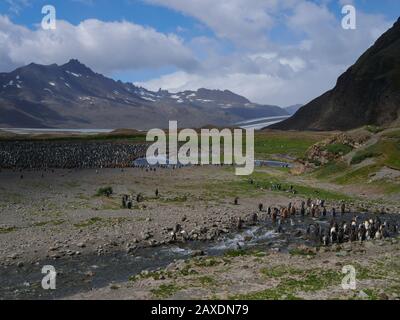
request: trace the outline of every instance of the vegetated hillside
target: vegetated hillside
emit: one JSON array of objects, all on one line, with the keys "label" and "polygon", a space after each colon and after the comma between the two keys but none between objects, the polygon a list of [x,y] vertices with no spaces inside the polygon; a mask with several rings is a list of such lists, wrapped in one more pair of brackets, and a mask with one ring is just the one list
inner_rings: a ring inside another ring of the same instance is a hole
[{"label": "vegetated hillside", "polygon": [[400,128],[393,128],[384,130],[380,128],[372,126],[368,126],[363,128],[354,130],[336,135],[313,146],[307,151],[305,160],[308,166],[314,167],[313,176],[319,179],[325,180],[343,185],[359,184],[365,187],[377,188],[379,191],[400,196]]}]

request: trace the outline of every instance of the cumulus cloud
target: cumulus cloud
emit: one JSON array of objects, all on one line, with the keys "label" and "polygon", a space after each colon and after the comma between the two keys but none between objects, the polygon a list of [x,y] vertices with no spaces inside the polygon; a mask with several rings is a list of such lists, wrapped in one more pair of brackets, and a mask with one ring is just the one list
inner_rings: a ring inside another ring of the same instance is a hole
[{"label": "cumulus cloud", "polygon": [[341,65],[347,65],[351,63],[385,31],[392,25],[382,16],[378,15],[369,15],[359,11],[357,13],[357,30],[346,30],[341,27],[341,21],[337,19],[333,13],[329,11],[327,7],[318,5],[312,2],[302,2],[295,7],[292,14],[286,19],[286,24],[293,33],[300,33],[304,35],[303,43],[304,47],[295,47],[294,50],[302,49],[299,52],[309,61],[314,61],[319,64],[326,63]]},{"label": "cumulus cloud", "polygon": [[245,45],[252,48],[258,48],[265,45],[265,41],[267,41],[267,35],[265,31],[273,27],[275,22],[275,15],[279,13],[278,9],[283,9],[288,7],[301,0],[223,0],[219,1],[211,0],[144,0],[148,3],[167,7],[196,18],[215,32],[218,37],[228,39],[239,45]]},{"label": "cumulus cloud", "polygon": [[97,71],[109,74],[115,71],[145,68],[157,68],[167,66],[173,66],[185,70],[191,69],[197,63],[190,49],[185,46],[182,39],[173,34],[163,34],[150,27],[145,27],[125,21],[117,22],[104,22],[93,19],[84,21],[77,25],[73,25],[65,21],[57,20],[57,30],[43,30],[39,26],[34,30],[15,24],[6,16],[0,16],[0,69],[5,70],[10,70],[16,67],[33,62],[45,64],[64,63],[71,58],[77,58]]},{"label": "cumulus cloud", "polygon": [[[344,30],[341,26],[340,16],[341,8],[337,7],[338,12],[332,12],[331,0],[319,1],[301,0],[142,0],[149,4],[166,7],[194,18],[213,31],[213,35],[201,36],[185,41],[175,34],[164,34],[151,28],[124,21],[118,22],[104,22],[97,20],[84,20],[78,26],[59,20],[56,31],[31,30],[13,23],[5,16],[0,16],[0,70],[8,70],[29,62],[48,63],[63,63],[71,58],[77,58],[97,71],[108,74],[118,71],[134,71],[142,68],[155,69],[173,65],[178,71],[138,84],[154,90],[161,88],[178,91],[203,87],[217,89],[228,89],[248,97],[252,101],[267,104],[288,105],[307,102],[334,86],[337,77],[349,67],[392,23],[382,15],[365,13],[357,9],[357,30]],[[280,42],[279,35],[282,30],[287,38]],[[224,46],[229,42],[229,50]],[[338,4],[345,3],[339,0]]]},{"label": "cumulus cloud", "polygon": [[[201,68],[197,69],[195,73],[185,71],[177,72],[139,84],[154,89],[161,87],[176,91],[206,87],[232,90],[241,94],[256,102],[283,105],[288,105],[307,102],[333,87],[338,76],[346,70],[392,24],[381,15],[367,14],[357,10],[357,30],[344,30],[336,13],[330,11],[327,5],[328,1],[323,2],[289,0],[279,1],[238,0],[226,1],[218,1],[218,6],[212,6],[213,10],[206,9],[212,5],[206,0],[146,0],[146,1],[170,7],[195,17],[214,30],[217,37],[232,40],[237,48],[235,52],[227,54],[211,53],[202,62]],[[293,38],[289,43],[282,44],[272,41],[270,35],[276,25],[290,33]],[[258,23],[257,17],[261,17],[266,21]],[[257,42],[257,45],[249,45],[249,42]],[[249,9],[245,10],[246,5]]]},{"label": "cumulus cloud", "polygon": [[299,103],[304,103],[333,86],[338,73],[338,68],[330,66],[323,66],[318,70],[312,69],[289,79],[277,76],[267,73],[228,73],[210,76],[199,74],[189,73],[181,71],[170,74],[145,82],[138,82],[135,84],[154,90],[161,88],[165,88],[173,92],[178,92],[186,90],[194,90],[198,88],[223,89],[227,89],[247,97],[252,101],[262,104],[270,104],[274,105],[287,106]]}]

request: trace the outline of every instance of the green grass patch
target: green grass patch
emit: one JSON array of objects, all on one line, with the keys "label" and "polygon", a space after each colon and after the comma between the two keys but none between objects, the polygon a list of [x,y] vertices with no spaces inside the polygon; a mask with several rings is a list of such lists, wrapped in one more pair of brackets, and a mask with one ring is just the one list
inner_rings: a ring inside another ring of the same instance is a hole
[{"label": "green grass patch", "polygon": [[354,165],[358,164],[362,162],[367,159],[371,158],[375,158],[380,156],[383,154],[371,151],[361,151],[357,153],[356,154],[351,160],[351,164]]},{"label": "green grass patch", "polygon": [[202,276],[197,279],[203,287],[204,286],[215,286],[217,283],[217,281],[213,278],[209,276]]},{"label": "green grass patch", "polygon": [[384,180],[373,181],[371,184],[376,187],[377,187],[382,190],[386,194],[396,194],[400,193],[400,183],[394,183],[394,182],[383,179]]},{"label": "green grass patch", "polygon": [[259,133],[255,135],[255,141],[254,145],[256,158],[265,159],[269,159],[276,158],[277,155],[287,155],[296,158],[300,158],[304,156],[309,147],[310,147],[317,142],[322,140],[324,138],[322,136],[303,133],[296,134],[292,133]]},{"label": "green grass patch", "polygon": [[151,292],[154,296],[158,298],[165,299],[173,295],[181,290],[182,288],[174,284],[162,284],[156,289],[152,289]]},{"label": "green grass patch", "polygon": [[[328,200],[351,200],[352,197],[341,193],[324,189],[308,186],[304,184],[295,184],[286,181],[284,177],[280,177],[269,175],[263,172],[258,172],[256,171],[250,176],[238,181],[231,182],[229,185],[230,189],[236,186],[236,194],[239,195],[246,194],[256,196],[268,190],[272,190],[273,185],[280,184],[281,186],[281,190],[274,190],[274,192],[283,193],[289,196],[295,196],[289,192],[291,185],[296,192],[296,195],[313,198],[322,198]],[[252,178],[253,184],[249,183]]]},{"label": "green grass patch", "polygon": [[377,172],[381,168],[380,165],[374,164],[375,165],[371,165],[347,172],[341,176],[333,180],[337,183],[345,185],[346,184],[362,183],[367,181],[368,180],[370,175]]},{"label": "green grass patch", "polygon": [[330,153],[337,155],[345,155],[352,151],[352,147],[349,146],[344,144],[330,144],[323,149],[327,151]]},{"label": "green grass patch", "polygon": [[356,270],[356,275],[357,279],[362,280],[366,280],[370,279],[377,280],[383,280],[388,278],[395,279],[400,279],[400,262],[398,256],[387,257],[382,259],[383,260],[378,260],[373,263],[368,265],[368,267],[357,263],[353,264]]},{"label": "green grass patch", "polygon": [[388,141],[384,143],[383,147],[385,151],[386,158],[385,161],[385,165],[393,169],[400,170],[400,140],[394,141]]},{"label": "green grass patch", "polygon": [[50,220],[52,221],[48,221],[38,222],[34,223],[33,226],[38,227],[49,225],[57,226],[62,224],[65,223],[65,220]]},{"label": "green grass patch", "polygon": [[294,248],[290,250],[289,249],[289,254],[295,256],[315,256],[316,254],[315,252],[308,248]]},{"label": "green grass patch", "polygon": [[283,266],[277,266],[269,269],[265,268],[260,271],[266,277],[280,280],[279,284],[275,287],[266,289],[262,291],[239,295],[231,297],[231,299],[238,300],[298,300],[300,292],[316,292],[327,288],[330,286],[341,283],[342,274],[333,270],[314,269],[306,270],[301,270]]},{"label": "green grass patch", "polygon": [[326,179],[330,178],[335,175],[341,174],[342,172],[348,168],[348,166],[345,162],[341,161],[334,162],[334,161],[320,167],[311,174],[316,178],[319,179]]},{"label": "green grass patch", "polygon": [[0,234],[5,234],[13,232],[17,230],[17,228],[15,227],[0,227]]},{"label": "green grass patch", "polygon": [[380,300],[379,294],[378,290],[372,289],[368,288],[370,289],[364,289],[363,292],[368,296],[368,300],[374,300],[372,301]]},{"label": "green grass patch", "polygon": [[400,131],[384,134],[377,143],[355,153],[350,162],[351,165],[356,165],[361,163],[365,160],[374,158],[375,160],[373,164],[367,165],[356,169],[348,165],[342,161],[331,162],[315,170],[311,175],[318,179],[325,179],[341,185],[352,184],[369,183],[373,186],[379,187],[386,193],[393,193],[398,191],[398,184],[388,181],[377,181],[369,182],[370,178],[385,166],[396,170],[400,170]]},{"label": "green grass patch", "polygon": [[183,276],[195,275],[199,274],[193,268],[192,270],[192,265],[187,261],[186,260],[186,264],[182,269],[174,271],[168,271],[164,270],[156,271],[143,271],[142,273],[129,277],[129,281],[134,282],[145,279],[150,279],[159,280],[168,278],[173,279],[177,279]]},{"label": "green grass patch", "polygon": [[388,132],[383,134],[382,136],[385,138],[396,139],[400,139],[400,130],[393,130],[395,131]]},{"label": "green grass patch", "polygon": [[263,257],[267,255],[265,252],[257,250],[253,250],[235,249],[237,250],[233,249],[232,250],[228,250],[228,251],[224,253],[224,256],[228,258],[232,258],[237,257],[246,256]]},{"label": "green grass patch", "polygon": [[96,195],[97,196],[109,196],[113,194],[113,188],[109,186],[105,187],[103,187],[98,189]]},{"label": "green grass patch", "polygon": [[186,195],[181,195],[173,197],[163,198],[161,198],[161,201],[165,203],[176,203],[176,204],[180,203],[184,203],[188,201],[188,197],[191,195],[184,194]]},{"label": "green grass patch", "polygon": [[309,272],[306,271],[302,278],[297,279],[295,278],[290,278],[283,281],[285,287],[290,290],[309,292],[315,292],[326,288],[332,285],[336,284],[340,284],[342,279],[342,274],[336,271],[328,270],[313,270]]},{"label": "green grass patch", "polygon": [[198,267],[212,267],[220,265],[222,262],[219,260],[215,258],[208,258],[204,259],[199,259],[194,261],[194,265]]},{"label": "green grass patch", "polygon": [[384,138],[380,140],[380,141],[366,149],[364,152],[360,152],[360,155],[371,154],[381,155],[383,158],[381,164],[389,167],[395,169],[400,170],[400,138]]},{"label": "green grass patch", "polygon": [[249,251],[241,249],[236,249],[238,250],[229,250],[226,252],[224,254],[225,257],[234,257],[247,256],[249,255]]},{"label": "green grass patch", "polygon": [[336,192],[318,188],[314,188],[309,186],[301,185],[294,185],[294,189],[298,192],[298,194],[308,198],[319,198],[329,200],[352,200],[353,198],[351,196]]}]

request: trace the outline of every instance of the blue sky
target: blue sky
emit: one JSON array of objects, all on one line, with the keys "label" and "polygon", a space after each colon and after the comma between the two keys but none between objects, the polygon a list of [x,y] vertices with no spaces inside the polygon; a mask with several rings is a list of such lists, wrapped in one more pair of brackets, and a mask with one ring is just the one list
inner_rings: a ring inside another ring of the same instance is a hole
[{"label": "blue sky", "polygon": [[55,6],[57,10],[57,18],[68,21],[74,24],[78,24],[82,21],[88,19],[98,19],[104,21],[114,21],[127,20],[138,24],[150,26],[164,33],[176,32],[181,28],[185,28],[184,32],[181,32],[183,37],[188,38],[200,35],[209,35],[213,32],[206,28],[193,18],[172,10],[158,6],[150,5],[140,0],[74,0],[57,0],[53,1],[41,0],[34,0],[25,5],[23,3],[18,6],[18,12],[15,12],[7,1],[0,3],[0,12],[8,14],[14,22],[21,24],[33,29],[42,19],[41,10],[44,5],[50,4]]},{"label": "blue sky", "polygon": [[[279,0],[52,0],[2,0],[0,4],[0,34],[7,34],[0,41],[0,71],[9,71],[16,67],[32,62],[47,64],[67,62],[69,58],[77,58],[95,70],[114,78],[137,83],[151,89],[164,88],[174,91],[204,87],[233,90],[259,103],[286,105],[306,102],[333,86],[337,77],[357,59],[376,39],[396,21],[400,12],[400,0]],[[53,4],[57,11],[57,31],[44,31],[39,27],[42,19],[41,8],[47,4]],[[357,11],[357,30],[343,30],[341,26],[341,8],[346,4],[353,4]]]}]

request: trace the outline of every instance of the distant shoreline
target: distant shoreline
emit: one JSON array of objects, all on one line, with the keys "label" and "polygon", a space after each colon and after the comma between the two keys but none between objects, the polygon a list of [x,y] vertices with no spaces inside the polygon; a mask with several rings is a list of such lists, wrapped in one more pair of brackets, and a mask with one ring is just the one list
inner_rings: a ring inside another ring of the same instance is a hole
[{"label": "distant shoreline", "polygon": [[43,133],[82,133],[89,134],[110,133],[116,130],[114,129],[60,129],[54,128],[56,129],[40,128],[0,128],[1,131],[17,134],[30,134],[34,133],[38,134]]},{"label": "distant shoreline", "polygon": [[[61,133],[89,134],[93,134],[111,133],[117,129],[98,129],[94,128],[90,129],[75,129],[53,128],[0,128],[0,132],[1,131],[9,133],[25,135],[34,134]],[[240,128],[245,129],[252,129],[259,130],[268,126],[282,121],[290,117],[291,116],[275,116],[271,117],[267,117],[257,118],[236,123]]]}]

